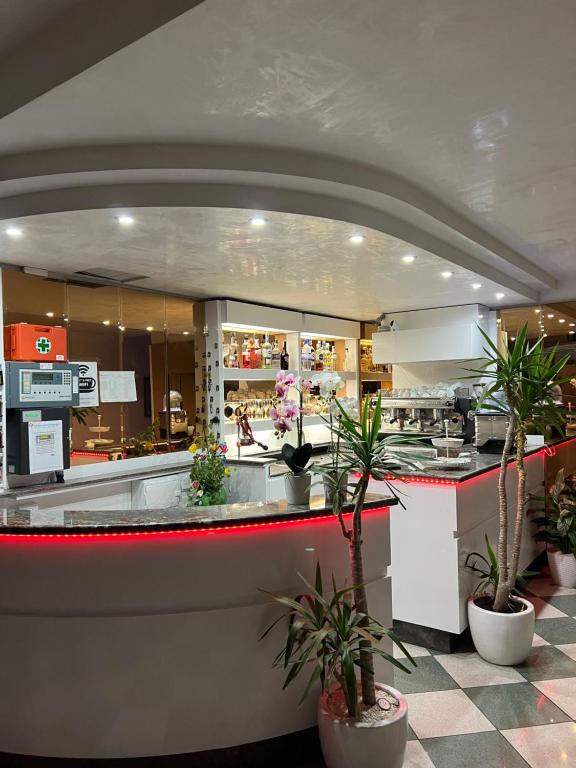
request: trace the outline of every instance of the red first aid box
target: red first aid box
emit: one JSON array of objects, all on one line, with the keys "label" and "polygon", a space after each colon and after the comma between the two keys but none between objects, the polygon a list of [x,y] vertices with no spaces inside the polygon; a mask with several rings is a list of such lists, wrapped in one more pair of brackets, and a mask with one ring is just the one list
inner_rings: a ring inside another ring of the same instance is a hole
[{"label": "red first aid box", "polygon": [[25,323],[4,326],[4,355],[6,360],[30,362],[64,362],[68,361],[67,350],[67,329],[60,326],[45,326]]}]

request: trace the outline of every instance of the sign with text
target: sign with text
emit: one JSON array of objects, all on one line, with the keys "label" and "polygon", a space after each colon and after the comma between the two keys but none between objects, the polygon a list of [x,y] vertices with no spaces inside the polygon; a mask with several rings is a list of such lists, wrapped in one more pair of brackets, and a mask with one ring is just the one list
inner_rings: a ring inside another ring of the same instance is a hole
[{"label": "sign with text", "polygon": [[79,367],[79,408],[99,407],[99,392],[97,362],[75,362]]}]

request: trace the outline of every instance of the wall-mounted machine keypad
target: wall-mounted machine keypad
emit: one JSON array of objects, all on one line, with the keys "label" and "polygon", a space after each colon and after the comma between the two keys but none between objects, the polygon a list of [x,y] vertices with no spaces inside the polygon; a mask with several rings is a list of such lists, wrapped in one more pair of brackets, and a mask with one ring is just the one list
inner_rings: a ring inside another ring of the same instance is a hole
[{"label": "wall-mounted machine keypad", "polygon": [[78,366],[73,364],[53,364],[6,362],[7,380],[7,408],[27,408],[31,406],[44,407],[71,407],[79,405]]}]

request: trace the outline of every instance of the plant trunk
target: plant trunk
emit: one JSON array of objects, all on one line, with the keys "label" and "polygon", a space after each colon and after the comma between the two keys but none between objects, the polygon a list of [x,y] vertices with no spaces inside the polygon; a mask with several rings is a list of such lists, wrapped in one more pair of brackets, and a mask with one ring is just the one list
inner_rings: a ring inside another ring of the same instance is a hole
[{"label": "plant trunk", "polygon": [[[350,550],[351,567],[356,609],[367,616],[368,612],[366,589],[364,582],[362,551],[362,522],[361,518],[368,482],[368,475],[363,475],[359,481],[353,516],[353,531],[349,546]],[[360,652],[360,662],[362,699],[365,705],[372,706],[376,704],[375,682],[373,656],[367,649],[372,646],[369,640],[361,640],[359,644]],[[368,622],[362,621],[361,626]]]},{"label": "plant trunk", "polygon": [[517,479],[517,503],[511,560],[508,572],[508,587],[511,592],[516,583],[520,553],[526,501],[526,471],[524,461],[524,457],[526,441],[526,434],[524,428],[520,427],[517,431],[516,438],[517,451],[516,455]]},{"label": "plant trunk", "polygon": [[511,454],[515,430],[515,419],[511,408],[511,413],[501,460],[498,485],[499,503],[499,535],[497,559],[498,563],[499,580],[494,602],[493,610],[498,613],[505,610],[509,599],[508,572],[508,504],[506,484],[508,464]]}]

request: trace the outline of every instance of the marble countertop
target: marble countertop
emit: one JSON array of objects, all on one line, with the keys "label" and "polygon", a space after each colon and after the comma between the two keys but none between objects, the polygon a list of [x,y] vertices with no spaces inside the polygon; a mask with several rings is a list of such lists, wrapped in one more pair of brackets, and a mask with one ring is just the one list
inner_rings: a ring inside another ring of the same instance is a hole
[{"label": "marble countertop", "polygon": [[[27,509],[21,506],[5,504],[0,510],[0,534],[94,534],[163,531],[198,530],[294,520],[304,520],[333,515],[331,507],[326,505],[324,496],[313,496],[307,506],[290,506],[286,501],[272,502],[252,502],[204,507],[170,507],[165,509],[155,510],[60,511]],[[365,510],[398,504],[395,497],[383,497],[379,494],[366,494]],[[345,511],[352,511],[352,505],[345,505]]]}]

